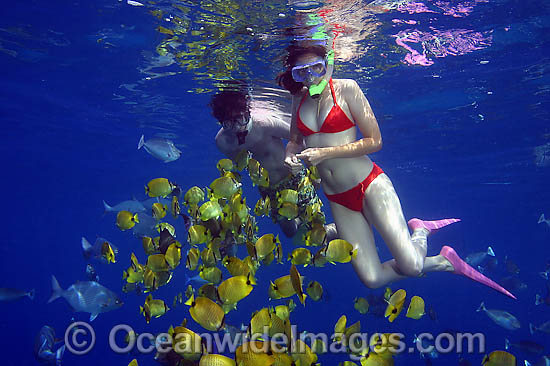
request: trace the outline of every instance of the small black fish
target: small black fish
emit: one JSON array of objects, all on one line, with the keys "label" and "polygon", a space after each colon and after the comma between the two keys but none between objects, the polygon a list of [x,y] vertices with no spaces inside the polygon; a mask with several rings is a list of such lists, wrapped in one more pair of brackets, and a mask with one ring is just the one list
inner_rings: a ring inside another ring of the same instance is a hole
[{"label": "small black fish", "polygon": [[507,350],[511,347],[513,347],[524,352],[535,355],[539,355],[543,353],[544,353],[544,346],[541,345],[533,341],[527,340],[519,340],[521,341],[515,343],[511,343],[508,339],[505,339],[505,349]]}]

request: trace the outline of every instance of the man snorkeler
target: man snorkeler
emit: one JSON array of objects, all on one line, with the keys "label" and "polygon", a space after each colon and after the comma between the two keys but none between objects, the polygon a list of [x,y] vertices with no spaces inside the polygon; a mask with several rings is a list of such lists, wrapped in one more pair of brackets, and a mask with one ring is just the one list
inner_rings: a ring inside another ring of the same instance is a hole
[{"label": "man snorkeler", "polygon": [[[221,91],[212,97],[210,105],[213,115],[221,125],[215,139],[218,149],[229,158],[234,159],[241,150],[248,150],[253,156],[269,174],[269,187],[257,187],[263,197],[269,196],[271,203],[271,218],[278,223],[285,235],[290,238],[296,234],[300,225],[305,222],[304,216],[307,206],[319,201],[314,187],[310,184],[308,188],[298,188],[307,176],[307,172],[305,168],[294,174],[290,174],[284,164],[285,154],[285,145],[284,140],[290,139],[290,115],[275,107],[273,103],[257,100],[251,97],[246,87],[239,87]],[[298,217],[290,220],[280,215],[277,209],[277,193],[286,189],[291,189],[298,192]],[[326,234],[326,240],[330,241],[336,237],[336,228],[334,224],[325,225]]]}]

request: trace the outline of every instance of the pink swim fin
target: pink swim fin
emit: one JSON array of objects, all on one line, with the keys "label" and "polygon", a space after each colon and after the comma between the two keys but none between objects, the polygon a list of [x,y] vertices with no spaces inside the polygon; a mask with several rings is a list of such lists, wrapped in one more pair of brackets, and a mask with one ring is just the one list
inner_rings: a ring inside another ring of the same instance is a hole
[{"label": "pink swim fin", "polygon": [[439,254],[444,257],[453,265],[454,269],[453,273],[456,274],[462,275],[498,291],[514,299],[517,299],[514,295],[492,280],[477,271],[459,257],[455,250],[451,247],[447,246],[443,246]]},{"label": "pink swim fin", "polygon": [[413,231],[420,228],[427,229],[431,233],[436,231],[441,228],[456,222],[462,221],[459,219],[445,219],[433,221],[427,221],[421,220],[417,218],[414,218],[408,221],[409,228]]}]

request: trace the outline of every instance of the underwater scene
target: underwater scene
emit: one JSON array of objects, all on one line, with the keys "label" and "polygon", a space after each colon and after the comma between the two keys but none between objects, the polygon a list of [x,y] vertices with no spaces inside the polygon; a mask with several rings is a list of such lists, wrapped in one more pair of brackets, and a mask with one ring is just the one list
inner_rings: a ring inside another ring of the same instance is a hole
[{"label": "underwater scene", "polygon": [[4,3],[0,24],[0,107],[3,129],[1,190],[6,201],[0,252],[0,330],[3,335],[4,365],[255,366],[550,365],[550,2],[543,0],[327,0],[323,1],[163,0],[29,1]]}]

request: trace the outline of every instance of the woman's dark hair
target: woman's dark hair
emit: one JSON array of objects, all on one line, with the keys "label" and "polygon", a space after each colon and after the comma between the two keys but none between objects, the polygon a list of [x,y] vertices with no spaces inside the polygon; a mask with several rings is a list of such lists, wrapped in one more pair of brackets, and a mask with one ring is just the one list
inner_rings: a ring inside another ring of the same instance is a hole
[{"label": "woman's dark hair", "polygon": [[224,121],[233,118],[235,115],[249,113],[249,103],[250,97],[248,92],[248,88],[242,86],[236,87],[233,85],[223,89],[218,93],[212,96],[211,101],[208,105],[211,107],[213,116],[219,121]]},{"label": "woman's dark hair", "polygon": [[306,54],[310,54],[312,53],[321,57],[325,58],[327,54],[327,49],[322,44],[321,46],[318,42],[311,41],[307,42],[300,42],[300,44],[292,44],[287,47],[287,55],[284,63],[287,69],[276,77],[279,85],[294,95],[304,87],[303,83],[296,82],[292,77],[292,67],[294,67],[298,58]]}]

